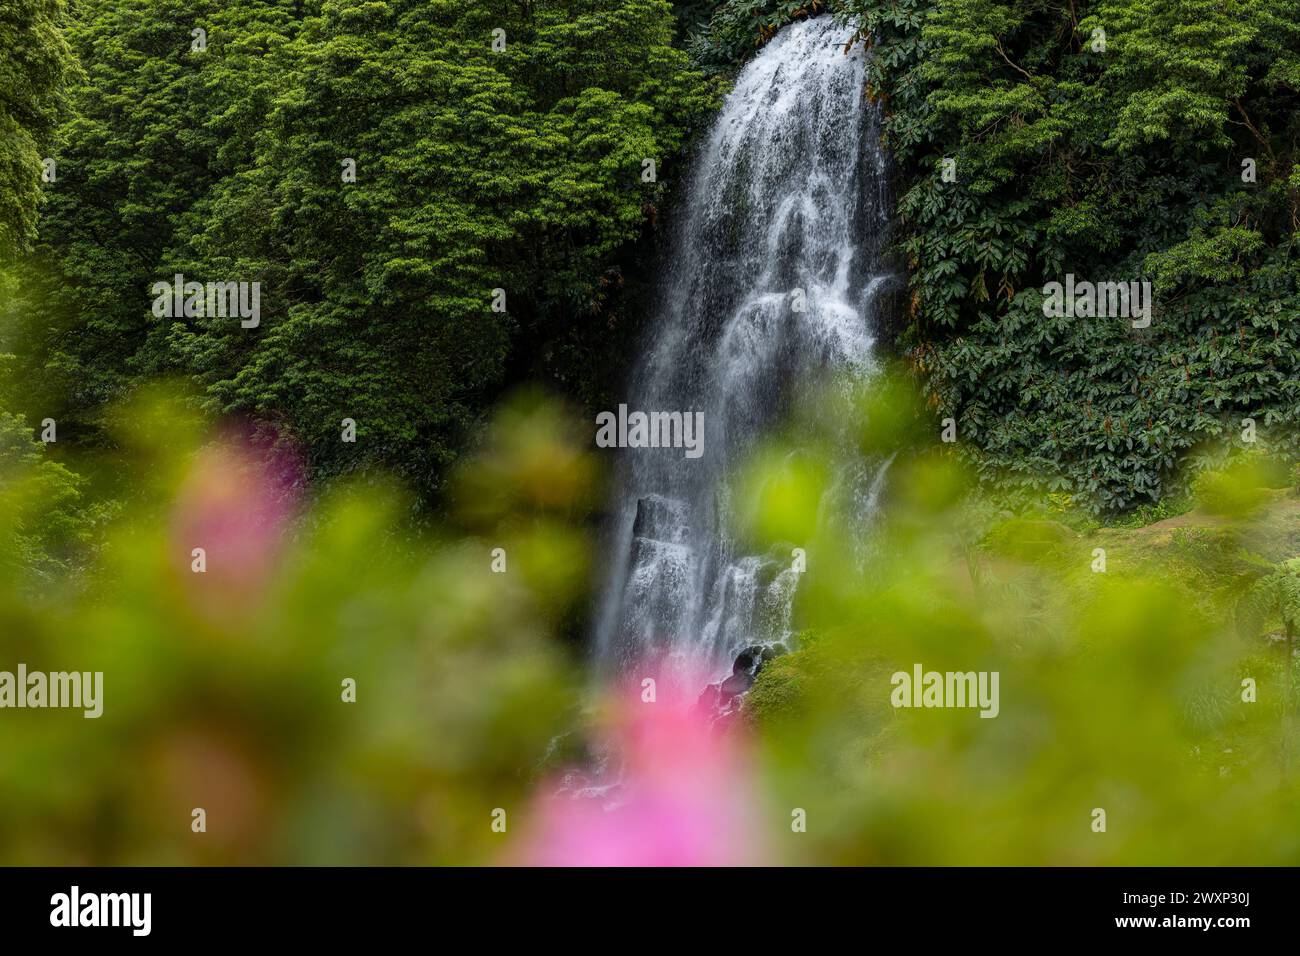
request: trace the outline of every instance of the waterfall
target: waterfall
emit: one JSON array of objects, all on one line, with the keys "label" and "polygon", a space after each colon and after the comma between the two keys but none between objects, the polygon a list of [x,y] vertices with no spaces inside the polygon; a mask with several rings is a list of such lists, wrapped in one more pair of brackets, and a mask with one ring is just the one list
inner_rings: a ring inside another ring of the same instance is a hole
[{"label": "waterfall", "polygon": [[[703,456],[693,459],[672,448],[620,450],[605,582],[594,641],[601,674],[656,678],[662,695],[667,684],[688,695],[732,673],[739,655],[749,668],[756,647],[790,644],[793,601],[799,578],[789,554],[744,554],[732,536],[732,492],[728,479],[766,432],[783,420],[802,393],[815,385],[872,374],[874,315],[892,275],[882,262],[888,207],[877,111],[865,94],[865,54],[860,45],[844,52],[853,29],[824,16],[787,26],[745,66],[698,151],[670,246],[648,341],[631,380],[628,407],[642,411],[704,412]],[[870,510],[878,472],[854,465],[848,453],[839,486],[861,509]]]}]

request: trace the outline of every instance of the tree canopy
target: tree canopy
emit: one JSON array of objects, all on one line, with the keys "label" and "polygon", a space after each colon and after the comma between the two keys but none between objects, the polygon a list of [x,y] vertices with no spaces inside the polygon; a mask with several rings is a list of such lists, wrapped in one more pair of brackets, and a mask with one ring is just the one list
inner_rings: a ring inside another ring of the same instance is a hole
[{"label": "tree canopy", "polygon": [[64,7],[62,0],[10,0],[0,12],[0,264],[28,248],[35,237],[41,178],[55,127],[64,111],[67,78],[76,68],[61,30]]},{"label": "tree canopy", "polygon": [[[673,44],[675,21],[666,0],[545,0],[487,8],[456,3],[254,0],[236,5],[175,0],[86,0],[69,34],[87,72],[71,118],[59,130],[62,176],[50,195],[38,253],[22,263],[20,289],[8,304],[11,350],[21,356],[8,398],[12,407],[58,415],[69,434],[94,440],[104,405],[144,375],[179,373],[198,379],[210,408],[282,426],[303,441],[318,475],[379,463],[432,490],[516,365],[546,369],[547,353],[557,339],[600,343],[611,291],[621,282],[617,256],[644,231],[690,129],[714,105],[714,89]],[[261,319],[254,329],[220,316],[155,317],[149,288],[178,274],[197,282],[260,282]],[[355,421],[356,442],[341,441],[343,419]]]}]

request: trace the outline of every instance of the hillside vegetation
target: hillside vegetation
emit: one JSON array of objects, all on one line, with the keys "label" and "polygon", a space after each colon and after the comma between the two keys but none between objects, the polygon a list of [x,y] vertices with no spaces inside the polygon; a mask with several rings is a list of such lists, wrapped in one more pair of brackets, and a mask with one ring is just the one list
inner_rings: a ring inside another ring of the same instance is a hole
[{"label": "hillside vegetation", "polygon": [[[959,445],[981,478],[1007,490],[1030,488],[1068,494],[1096,513],[1119,513],[1185,490],[1196,471],[1244,441],[1294,457],[1300,432],[1300,150],[1300,25],[1290,0],[843,0],[828,7],[860,24],[858,41],[872,48],[871,89],[887,115],[885,143],[897,168],[898,251],[910,275],[910,304],[898,323],[896,342],[928,389],[933,412],[955,420]],[[748,55],[785,21],[825,9],[829,4],[729,0],[695,38],[701,61],[720,71]],[[1150,281],[1153,306],[1149,327],[1135,328],[1125,317],[1045,316],[1043,287],[1071,276],[1091,282]]]}]

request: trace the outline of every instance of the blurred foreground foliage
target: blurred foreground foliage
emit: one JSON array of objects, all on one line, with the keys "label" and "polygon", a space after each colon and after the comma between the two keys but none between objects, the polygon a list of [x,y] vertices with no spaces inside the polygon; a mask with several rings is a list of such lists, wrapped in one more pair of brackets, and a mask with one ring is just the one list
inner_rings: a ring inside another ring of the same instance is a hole
[{"label": "blurred foreground foliage", "polygon": [[[116,462],[118,503],[99,507],[93,480],[54,460],[5,418],[0,547],[0,669],[104,671],[104,716],[88,720],[75,710],[4,710],[0,769],[0,863],[454,864],[635,858],[665,845],[658,828],[703,825],[700,847],[680,845],[674,859],[877,864],[1293,864],[1300,859],[1294,636],[1299,613],[1300,500],[1264,458],[1239,453],[1205,475],[1194,510],[1139,528],[1103,528],[1047,498],[1035,510],[990,499],[964,467],[905,378],[883,373],[864,388],[820,394],[737,475],[745,535],[774,547],[796,541],[808,554],[795,612],[801,641],[763,668],[738,720],[712,725],[743,750],[664,745],[650,764],[672,769],[651,796],[608,818],[555,798],[556,765],[601,732],[600,710],[557,638],[588,594],[588,520],[598,472],[566,410],[530,395],[505,406],[454,480],[452,516],[439,529],[413,528],[403,490],[372,474],[328,487],[307,485],[299,449],[283,433],[206,421],[169,388],[144,389],[109,415],[122,455]],[[975,709],[893,709],[891,674],[921,664],[926,671],[999,672],[999,715],[983,720]],[[887,477],[872,523],[847,522],[818,503],[840,470],[844,422],[856,428],[858,460],[879,462]],[[191,810],[206,810],[207,833],[191,833]],[[807,832],[791,832],[791,809],[806,811]],[[344,678],[356,680],[356,703],[341,699]],[[492,831],[494,810],[506,810],[508,832]],[[193,572],[194,547],[205,547],[206,571]],[[1094,809],[1106,810],[1106,832],[1093,832]],[[1244,679],[1254,680],[1256,700],[1243,700]]]},{"label": "blurred foreground foliage", "polygon": [[[0,762],[0,864],[463,863],[487,860],[501,851],[490,813],[502,807],[514,818],[535,768],[573,703],[574,682],[566,655],[549,637],[586,582],[585,538],[556,517],[584,506],[594,472],[549,405],[525,398],[506,410],[468,469],[464,509],[473,515],[472,529],[413,530],[404,492],[374,476],[307,493],[299,450],[288,439],[251,428],[211,427],[168,389],[148,389],[110,414],[130,490],[97,531],[94,548],[76,548],[80,525],[66,516],[68,501],[88,492],[86,480],[46,457],[11,417],[3,419],[0,549],[0,669],[103,671],[104,716],[85,720],[80,710],[4,710]],[[491,573],[492,548],[504,548],[510,573]],[[191,833],[191,812],[205,809],[207,833]],[[474,485],[474,475],[490,474],[494,498]],[[356,681],[356,703],[343,702],[343,679]],[[192,571],[195,547],[205,547],[206,571]]]},{"label": "blurred foreground foliage", "polygon": [[[872,547],[857,561],[864,529],[820,521],[809,499],[768,498],[787,514],[767,517],[757,529],[814,528],[796,614],[805,628],[798,650],[766,666],[745,705],[761,732],[773,803],[807,810],[808,833],[785,832],[780,850],[792,861],[869,864],[1294,864],[1300,860],[1300,802],[1296,746],[1295,567],[1300,548],[1300,501],[1294,491],[1270,488],[1275,471],[1256,456],[1234,455],[1196,484],[1205,497],[1191,513],[1138,529],[1098,528],[1081,514],[1066,521],[1049,500],[1036,511],[1009,507],[983,494],[957,452],[930,438],[939,432],[899,378],[874,383],[858,405],[864,453],[893,458]],[[1000,672],[1000,714],[983,720],[975,709],[894,709],[890,676],[920,663],[926,671]],[[801,423],[803,435],[815,435],[824,417],[814,411]],[[1094,808],[1106,810],[1106,832],[1092,831]],[[1244,679],[1254,679],[1257,701],[1243,701]]]}]

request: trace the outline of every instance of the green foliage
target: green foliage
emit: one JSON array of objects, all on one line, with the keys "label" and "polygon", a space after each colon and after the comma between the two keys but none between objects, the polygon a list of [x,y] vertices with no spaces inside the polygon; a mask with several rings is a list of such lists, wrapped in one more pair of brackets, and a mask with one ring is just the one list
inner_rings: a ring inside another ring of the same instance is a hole
[{"label": "green foliage", "polygon": [[47,584],[72,567],[90,540],[91,532],[103,510],[87,505],[83,498],[86,480],[45,454],[45,445],[33,439],[32,432],[21,417],[0,411],[0,578],[8,583]]},{"label": "green foliage", "polygon": [[1154,503],[1141,505],[1114,523],[1120,527],[1141,527],[1186,513],[1192,506],[1191,499],[1172,496],[1167,496]]},{"label": "green foliage", "polygon": [[65,83],[75,67],[70,50],[60,30],[64,19],[64,0],[8,0],[0,14],[0,218],[0,263],[29,247],[36,235],[36,215],[41,193],[42,160],[48,157],[55,126],[65,110]]},{"label": "green foliage", "polygon": [[[622,277],[616,261],[652,215],[690,128],[714,104],[714,91],[672,45],[674,24],[667,0],[551,0],[496,9],[458,3],[258,0],[236,5],[165,0],[88,1],[71,36],[87,65],[89,82],[78,91],[76,117],[63,128],[68,180],[50,204],[42,249],[23,266],[23,286],[8,310],[10,349],[25,359],[13,392],[67,419],[70,435],[101,435],[100,409],[143,374],[177,370],[200,380],[210,409],[272,422],[305,439],[316,474],[336,474],[374,465],[397,469],[421,491],[435,490],[489,403],[522,371],[545,377],[553,343],[598,353]],[[262,324],[251,330],[225,318],[155,319],[147,289],[179,272],[196,281],[260,281]],[[339,441],[343,418],[356,421],[356,444]],[[190,49],[195,26],[207,30],[207,51]],[[642,182],[644,159],[657,162],[658,182]],[[356,183],[343,182],[343,160],[356,161]],[[505,311],[493,311],[494,289],[506,290]],[[492,48],[497,28],[505,30],[505,50]]]},{"label": "green foliage", "polygon": [[[295,4],[283,2],[191,3],[186,0],[91,1],[81,4],[67,33],[83,62],[87,80],[74,91],[74,112],[59,130],[60,184],[48,192],[40,247],[19,265],[20,288],[0,305],[4,340],[19,360],[0,397],[2,406],[56,417],[69,441],[104,440],[101,409],[127,393],[142,375],[172,367],[164,325],[151,315],[150,286],[173,273],[170,249],[187,237],[186,213],[225,175],[247,165],[257,131],[265,124],[278,67],[270,51],[281,49],[296,27]],[[206,53],[193,52],[191,31],[202,25],[210,39]],[[194,279],[260,278],[222,275],[219,262]]]},{"label": "green foliage", "polygon": [[1238,610],[1238,620],[1244,635],[1256,639],[1267,626],[1279,624],[1288,643],[1300,630],[1300,558],[1292,558],[1279,564],[1268,574],[1260,578],[1244,597]]},{"label": "green foliage", "polygon": [[712,15],[716,6],[715,0],[671,0],[674,15],[677,21],[677,34],[679,42],[683,39],[692,36],[705,26]]},{"label": "green foliage", "polygon": [[[1183,490],[1176,476],[1206,442],[1234,439],[1245,416],[1257,420],[1261,442],[1293,455],[1300,432],[1300,282],[1295,247],[1300,197],[1295,171],[1300,130],[1300,27],[1285,0],[1221,3],[1210,0],[1104,0],[1071,4],[985,0],[849,0],[846,10],[860,18],[861,38],[872,47],[872,90],[887,110],[886,142],[900,173],[898,208],[912,293],[904,345],[917,372],[930,383],[930,403],[957,418],[961,447],[980,476],[1006,489],[1024,487],[1072,494],[1098,512],[1120,512]],[[1152,327],[1134,330],[1124,319],[1046,318],[1041,310],[1043,282],[1063,280],[1067,272],[1092,281],[1151,279],[1156,289]],[[1256,159],[1258,182],[1242,182],[1242,159]],[[957,182],[942,181],[942,159],[955,159]],[[1105,30],[1106,52],[1094,52],[1094,30]]]},{"label": "green foliage", "polygon": [[766,43],[783,26],[795,20],[817,15],[834,6],[834,0],[729,0],[717,7],[712,16],[691,38],[690,49],[694,60],[711,71],[727,71],[733,69]]},{"label": "green foliage", "polygon": [[1203,470],[1193,481],[1193,493],[1204,510],[1210,514],[1242,519],[1256,511],[1269,497],[1266,463],[1255,456],[1239,456],[1225,468]]},{"label": "green foliage", "polygon": [[[1300,840],[1286,834],[1300,788],[1290,756],[1295,728],[1294,660],[1265,652],[1258,631],[1243,635],[1236,625],[1238,601],[1280,559],[1300,551],[1300,500],[1289,495],[1250,515],[1188,517],[1180,528],[1100,529],[1080,535],[1061,522],[1008,516],[991,504],[956,456],[934,450],[894,461],[890,497],[863,555],[858,525],[824,521],[806,541],[808,567],[797,596],[795,627],[813,637],[763,668],[743,705],[762,736],[765,776],[773,805],[803,807],[819,827],[776,839],[784,858],[816,864],[939,865],[1293,864],[1300,856]],[[911,674],[918,663],[925,671],[999,674],[998,716],[983,720],[976,707],[897,707],[893,702],[894,674]],[[763,489],[765,472],[780,478],[780,457],[757,458],[751,488]],[[799,432],[807,445],[835,426],[810,417]],[[1292,560],[1277,567],[1289,588],[1298,580]],[[1092,831],[1094,807],[1108,815],[1105,835]],[[1106,551],[1104,571],[1097,563],[1096,548]],[[932,493],[956,486],[967,494]]]}]

